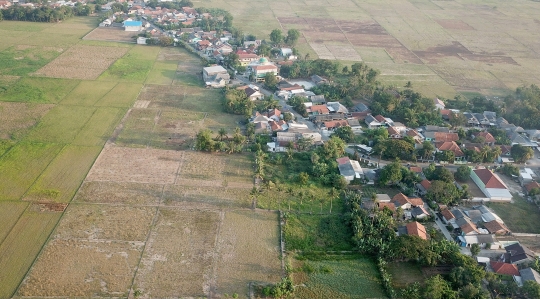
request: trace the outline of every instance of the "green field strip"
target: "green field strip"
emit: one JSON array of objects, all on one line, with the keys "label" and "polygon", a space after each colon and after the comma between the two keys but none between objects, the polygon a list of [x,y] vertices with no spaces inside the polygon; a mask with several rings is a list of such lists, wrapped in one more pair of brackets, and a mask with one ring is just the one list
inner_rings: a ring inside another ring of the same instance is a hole
[{"label": "green field strip", "polygon": [[110,91],[114,88],[117,83],[116,82],[98,81],[81,81],[59,104],[67,105],[93,106],[97,102]]},{"label": "green field strip", "polygon": [[[24,45],[10,47],[0,52],[0,66],[1,64],[0,74],[20,76],[24,76],[36,71],[60,55],[61,51],[48,47],[44,47],[43,45],[39,44],[35,46],[30,46],[23,44]],[[30,36],[29,38],[18,42],[23,42],[31,40]]]},{"label": "green field strip", "polygon": [[96,109],[96,111],[78,134],[72,143],[72,145],[90,146],[98,146],[102,147],[111,135],[116,126],[125,113],[125,109],[118,108],[102,107]]},{"label": "green field strip", "polygon": [[94,106],[120,107],[124,107],[126,108],[131,107],[136,100],[138,95],[143,87],[143,85],[139,83],[132,83],[120,82],[109,92],[98,101]]},{"label": "green field strip", "polygon": [[160,47],[151,47],[142,45],[137,45],[133,47],[122,57],[125,58],[143,60],[147,60],[154,61],[158,55],[160,53],[161,49]]},{"label": "green field strip", "polygon": [[71,200],[102,149],[102,146],[87,147],[85,146],[74,146],[70,145],[63,148],[62,150],[43,172],[35,182],[25,196],[23,200],[38,201],[51,201],[67,203]]},{"label": "green field strip", "polygon": [[145,83],[148,84],[153,84],[170,85],[175,78],[176,80],[176,72],[178,63],[175,61],[156,61],[152,69],[148,75],[147,79]]},{"label": "green field strip", "polygon": [[148,60],[138,60],[126,58],[121,58],[112,65],[97,79],[107,81],[134,82],[143,83],[145,80],[149,72],[152,68],[154,61]]},{"label": "green field strip", "polygon": [[6,299],[11,297],[31,266],[59,220],[62,214],[57,212],[45,212],[41,213],[28,209],[20,218],[4,241],[0,246],[0,278],[0,299]]},{"label": "green field strip", "polygon": [[10,201],[0,201],[0,246],[4,240],[17,222],[19,218],[26,208],[27,208],[28,204],[27,202],[15,201],[16,202]]},{"label": "green field strip", "polygon": [[41,173],[54,158],[62,148],[62,145],[39,143],[20,142],[4,155],[0,160],[0,194],[0,200],[16,200],[20,199]]},{"label": "green field strip", "polygon": [[29,132],[25,139],[31,141],[45,142],[62,143],[66,144],[71,143],[95,112],[96,108],[91,107],[58,105],[52,109],[45,115],[34,129]]},{"label": "green field strip", "polygon": [[20,102],[39,103],[57,103],[63,99],[68,94],[79,84],[80,80],[62,79],[38,77],[24,77],[8,87],[5,91],[0,91],[0,101]]}]

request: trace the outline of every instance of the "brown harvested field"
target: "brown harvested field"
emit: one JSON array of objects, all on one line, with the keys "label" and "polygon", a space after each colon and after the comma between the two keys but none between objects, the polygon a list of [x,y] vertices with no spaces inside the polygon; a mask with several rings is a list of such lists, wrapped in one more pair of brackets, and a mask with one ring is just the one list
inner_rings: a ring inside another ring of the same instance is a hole
[{"label": "brown harvested field", "polygon": [[279,246],[276,242],[279,238],[278,215],[272,212],[233,211],[225,214],[221,228],[218,244],[220,258],[217,262],[217,293],[222,294],[238,293],[244,297],[247,292],[247,283],[251,281],[263,283],[279,281],[282,274],[281,267],[277,264],[280,257]]},{"label": "brown harvested field", "polygon": [[55,105],[49,104],[36,104],[26,103],[4,102],[0,102],[0,123],[2,124],[0,127],[0,139],[8,139],[13,138],[18,139],[24,135],[32,127],[40,120],[42,116],[46,114]]},{"label": "brown harvested field", "polygon": [[79,44],[70,48],[55,59],[36,72],[36,75],[58,78],[93,80],[98,78],[100,74],[104,72],[107,68],[119,58],[123,56],[129,49],[122,47],[115,47],[93,46]]},{"label": "brown harvested field", "polygon": [[74,199],[74,202],[95,203],[125,204],[130,205],[154,205],[160,202],[164,186],[160,184],[143,184],[137,183],[115,182],[87,181],[83,183]]},{"label": "brown harvested field", "polygon": [[134,32],[125,31],[123,27],[97,27],[85,36],[84,35],[83,40],[88,40],[107,41],[118,42],[135,43],[135,41],[132,37],[138,34]]},{"label": "brown harvested field", "polygon": [[160,209],[157,221],[151,234],[141,261],[141,265],[134,282],[138,290],[142,292],[143,297],[156,298],[185,297],[202,297],[208,294],[209,281],[213,275],[213,264],[218,255],[218,251],[216,247],[216,241],[222,213],[215,211],[189,211],[173,209]]},{"label": "brown harvested field", "polygon": [[117,147],[107,144],[101,153],[87,176],[86,181],[101,181],[147,183],[174,184],[178,170],[181,166],[183,152],[152,149],[148,148],[127,148]]},{"label": "brown harvested field", "polygon": [[[299,3],[283,0],[268,2],[210,0],[194,4],[198,6],[222,8],[231,12],[239,29],[255,35],[259,38],[268,38],[272,29],[279,28],[286,32],[290,29],[298,29],[302,34],[296,47],[304,55],[309,53],[311,57],[344,60],[345,64],[361,59],[370,66],[381,70],[413,65],[423,65],[447,69],[444,75],[432,68],[441,78],[436,86],[426,87],[422,77],[412,74],[405,79],[396,80],[392,77],[381,77],[381,82],[401,86],[410,81],[428,96],[454,97],[458,93],[472,90],[491,95],[502,95],[521,85],[540,84],[540,71],[529,67],[540,64],[540,25],[538,21],[539,1],[512,0],[503,2],[492,0],[484,1],[480,4],[462,0],[440,1],[409,0],[405,1],[392,0],[366,1],[341,0],[331,2],[320,0],[312,0]],[[462,55],[436,48],[450,46],[455,42],[461,44],[470,54]],[[363,55],[361,48],[382,49],[393,58],[390,63],[385,55]],[[492,74],[492,78],[485,80],[485,73],[477,73],[478,69]],[[455,60],[447,60],[448,57],[455,57],[463,63],[456,65]],[[255,21],[252,16],[254,10],[260,12]]]},{"label": "brown harvested field", "polygon": [[53,239],[47,245],[18,291],[18,296],[29,297],[127,297],[134,271],[139,259],[144,243],[140,242],[96,241],[81,239]]}]

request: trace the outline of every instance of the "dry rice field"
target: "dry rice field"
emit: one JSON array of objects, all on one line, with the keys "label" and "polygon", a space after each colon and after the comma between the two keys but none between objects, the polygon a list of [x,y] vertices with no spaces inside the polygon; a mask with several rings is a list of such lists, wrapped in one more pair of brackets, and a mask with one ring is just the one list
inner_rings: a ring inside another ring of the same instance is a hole
[{"label": "dry rice field", "polygon": [[134,39],[132,37],[137,34],[133,32],[126,31],[121,27],[97,27],[89,33],[82,39],[87,40],[106,41],[115,42],[121,42],[134,43]]},{"label": "dry rice field", "polygon": [[[460,92],[475,92],[490,95],[499,95],[524,84],[540,84],[540,71],[530,67],[540,63],[540,22],[538,16],[540,2],[527,0],[499,1],[495,0],[477,1],[456,0],[448,1],[426,0],[344,0],[330,1],[318,0],[294,2],[285,0],[267,1],[239,1],[210,0],[194,4],[198,6],[222,8],[231,12],[235,19],[235,26],[262,39],[267,39],[272,30],[278,28],[286,32],[292,28],[300,30],[301,34],[297,47],[302,54],[320,58],[341,60],[346,65],[356,61],[362,61],[381,71],[381,81],[401,87],[410,80],[415,88],[429,96],[453,97]],[[395,74],[394,69],[402,69],[403,73]],[[258,11],[257,18],[253,18],[252,11]],[[425,68],[406,68],[411,65]]]},{"label": "dry rice field", "polygon": [[58,78],[80,79],[87,80],[93,80],[98,78],[111,64],[124,55],[130,49],[122,47],[110,47],[81,45],[75,45],[63,53],[58,57],[34,73],[37,75]]}]

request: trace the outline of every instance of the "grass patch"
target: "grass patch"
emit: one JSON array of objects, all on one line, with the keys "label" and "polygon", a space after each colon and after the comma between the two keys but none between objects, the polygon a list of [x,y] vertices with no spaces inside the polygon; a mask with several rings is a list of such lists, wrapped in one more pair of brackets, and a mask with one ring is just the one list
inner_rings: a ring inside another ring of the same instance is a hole
[{"label": "grass patch", "polygon": [[291,213],[287,216],[286,224],[284,228],[286,246],[287,250],[318,251],[331,251],[354,250],[353,245],[351,243],[352,233],[346,223],[341,216],[327,215],[322,216],[318,215],[304,215]]},{"label": "grass patch", "polygon": [[304,284],[296,288],[295,298],[303,299],[334,298],[338,299],[375,298],[386,298],[375,262],[371,259],[359,256],[353,256],[347,259],[330,260],[308,261],[304,263],[304,269],[312,269],[311,273],[294,273],[294,284]]},{"label": "grass patch", "polygon": [[140,83],[144,82],[147,76],[149,71],[152,69],[153,61],[146,60],[142,60],[128,59],[123,58],[118,60],[105,71],[99,78],[100,80],[111,81],[115,81],[140,82]]},{"label": "grass patch", "polygon": [[41,213],[33,211],[27,211],[21,217],[4,241],[0,246],[0,277],[0,298],[11,298],[16,289],[24,277],[29,268],[61,216],[61,213]]},{"label": "grass patch", "polygon": [[140,60],[149,60],[154,61],[160,52],[161,48],[159,47],[154,47],[137,45],[132,47],[129,51],[123,58],[126,58]]},{"label": "grass patch", "polygon": [[3,65],[0,69],[0,74],[9,75],[22,76],[36,71],[58,56],[61,53],[56,49],[51,49],[51,48],[27,46],[22,45],[12,47],[0,52],[0,65]]},{"label": "grass patch", "polygon": [[136,99],[142,87],[142,84],[134,83],[128,83],[120,82],[109,92],[94,105],[97,106],[120,107],[130,107]]},{"label": "grass patch", "polygon": [[79,187],[93,163],[95,159],[101,150],[101,146],[92,147],[74,146],[66,146],[56,157],[36,181],[25,197],[25,200],[40,200],[62,202],[69,202]]},{"label": "grass patch", "polygon": [[149,84],[159,84],[168,85],[172,83],[175,78],[177,66],[177,62],[173,61],[157,61],[154,65],[148,76],[146,83]]},{"label": "grass patch", "polygon": [[540,212],[538,207],[519,196],[513,196],[514,203],[487,203],[486,205],[494,210],[495,213],[501,218],[511,231],[521,233],[540,233]]},{"label": "grass patch", "polygon": [[388,264],[388,271],[391,275],[393,280],[393,288],[405,288],[409,284],[416,282],[422,283],[425,279],[422,272],[420,267],[417,263],[409,262],[396,262]]},{"label": "grass patch", "polygon": [[96,109],[94,108],[78,106],[65,106],[59,105],[52,109],[42,118],[40,123],[31,131],[29,133],[26,138],[27,140],[43,142],[66,143],[72,142],[79,132],[85,125],[87,121],[91,118]]},{"label": "grass patch", "polygon": [[97,102],[110,91],[114,88],[116,84],[115,82],[93,81],[81,81],[61,102],[61,104],[66,105],[72,105],[93,106]]},{"label": "grass patch", "polygon": [[0,245],[7,236],[12,228],[16,223],[21,215],[27,207],[28,203],[24,202],[0,202]]},{"label": "grass patch", "polygon": [[41,31],[46,28],[53,26],[53,23],[28,22],[16,21],[8,21],[6,20],[1,23],[0,24],[0,29],[4,30],[15,31],[37,32]]},{"label": "grass patch", "polygon": [[28,189],[61,149],[61,146],[57,145],[37,143],[19,143],[0,159],[0,190],[0,200],[19,200]]},{"label": "grass patch", "polygon": [[98,108],[87,123],[77,135],[72,143],[73,145],[92,146],[103,146],[111,134],[118,122],[125,112],[123,109],[115,108]]},{"label": "grass patch", "polygon": [[75,88],[80,81],[78,80],[61,79],[30,77],[26,77],[19,80],[14,84],[8,87],[4,91],[0,90],[0,100],[3,101],[19,102],[40,103],[57,103],[74,88]]}]

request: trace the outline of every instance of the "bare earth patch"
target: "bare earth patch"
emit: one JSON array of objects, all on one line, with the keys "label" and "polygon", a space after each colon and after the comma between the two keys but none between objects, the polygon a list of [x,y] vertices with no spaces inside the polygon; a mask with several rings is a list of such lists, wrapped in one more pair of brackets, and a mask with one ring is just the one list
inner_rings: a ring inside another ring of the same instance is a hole
[{"label": "bare earth patch", "polygon": [[182,152],[162,150],[138,148],[125,148],[106,145],[87,176],[87,181],[102,181],[125,182],[150,183],[173,184],[181,162]]}]

